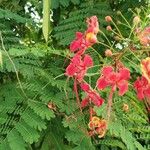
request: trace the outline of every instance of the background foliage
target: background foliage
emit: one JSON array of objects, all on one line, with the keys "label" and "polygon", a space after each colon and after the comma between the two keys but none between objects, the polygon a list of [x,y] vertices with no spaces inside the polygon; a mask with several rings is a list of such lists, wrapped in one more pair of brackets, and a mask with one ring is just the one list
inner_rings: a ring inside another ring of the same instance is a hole
[{"label": "background foliage", "polygon": [[[0,47],[0,52],[2,59],[0,71],[0,146],[0,150],[32,150],[30,149],[43,150],[55,149],[62,150],[73,149],[78,150],[91,149],[116,150],[132,150],[137,149],[142,150],[146,150],[150,149],[150,127],[148,121],[148,117],[145,110],[144,104],[137,100],[133,91],[127,93],[124,98],[115,97],[113,106],[114,112],[113,117],[118,119],[110,125],[108,134],[102,139],[94,139],[88,136],[87,117],[88,112],[86,110],[84,115],[79,112],[76,102],[76,98],[72,89],[72,82],[66,81],[66,77],[62,75],[65,71],[65,68],[68,63],[68,45],[74,38],[76,31],[84,31],[85,27],[85,19],[90,16],[94,15],[98,15],[101,28],[111,40],[112,36],[105,30],[106,24],[104,20],[106,15],[112,15],[114,19],[118,19],[117,11],[120,10],[125,16],[129,16],[128,21],[133,14],[127,9],[132,8],[134,11],[136,7],[146,6],[146,0],[137,1],[123,0],[107,0],[51,0],[50,6],[53,13],[52,20],[50,24],[50,34],[46,43],[42,34],[41,21],[37,22],[30,14],[37,12],[42,19],[42,1],[38,0],[0,0],[0,29],[2,37]],[[130,109],[128,113],[122,111],[122,103],[128,103]],[[132,71],[141,72],[134,66],[132,62],[127,62],[127,64]],[[103,115],[103,108],[94,108],[99,116]],[[102,50],[97,52],[103,57],[104,46],[97,46],[98,49]],[[99,63],[98,56],[91,52],[95,63]],[[122,28],[123,35],[127,33],[129,29]],[[26,13],[24,8],[30,1],[30,4]],[[92,81],[96,80],[98,76],[93,76]],[[98,68],[91,70],[96,72]],[[100,40],[105,40],[99,37]],[[127,58],[132,59],[131,56]]]}]

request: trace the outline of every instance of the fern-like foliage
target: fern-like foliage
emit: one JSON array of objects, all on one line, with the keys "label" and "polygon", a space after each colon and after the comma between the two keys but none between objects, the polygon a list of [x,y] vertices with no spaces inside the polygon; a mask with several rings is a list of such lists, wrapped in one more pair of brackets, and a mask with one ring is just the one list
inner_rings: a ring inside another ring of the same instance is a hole
[{"label": "fern-like foliage", "polygon": [[58,41],[60,45],[67,45],[74,39],[75,33],[75,32],[80,31],[84,31],[85,29],[85,22],[86,18],[91,16],[94,15],[98,16],[99,17],[99,21],[101,25],[102,29],[104,27],[105,23],[104,19],[106,15],[112,14],[111,8],[110,7],[107,2],[98,1],[94,0],[95,1],[90,1],[82,2],[80,5],[79,10],[74,9],[69,13],[69,17],[61,20],[58,26],[54,28],[55,32],[55,34],[54,36]]},{"label": "fern-like foliage", "polygon": [[0,7],[0,31],[2,32],[4,43],[8,43],[6,44],[6,48],[9,48],[13,46],[17,47],[19,44],[20,39],[20,35],[18,33],[17,29],[21,24],[30,23],[32,22],[27,18],[21,16],[16,13],[12,12],[9,10],[1,9]]},{"label": "fern-like foliage", "polygon": [[[1,101],[0,110],[0,149],[4,150],[5,149],[15,150],[16,149],[27,149],[33,142],[38,142],[42,130],[47,128],[46,124],[48,120],[55,117],[54,110],[49,108],[48,107],[48,103],[52,103],[58,107],[64,112],[64,106],[67,105],[60,100],[65,97],[64,90],[65,78],[62,80],[54,80],[54,77],[58,75],[58,73],[63,71],[58,68],[57,75],[50,69],[51,70],[45,70],[44,68],[46,64],[42,64],[40,60],[45,57],[45,49],[39,52],[33,48],[28,48],[20,49],[14,48],[9,50],[9,54],[14,64],[13,66],[3,50],[3,68],[1,68],[1,72],[4,75],[1,78],[3,85],[1,86],[2,90],[0,92],[0,103]],[[59,53],[50,48],[48,50],[50,55],[56,55],[56,53],[62,55],[61,52]],[[16,70],[19,76],[19,80],[14,78],[16,74]],[[66,107],[66,111],[68,111],[67,106]],[[71,90],[67,88],[65,90]],[[54,68],[54,64],[52,64]]]},{"label": "fern-like foliage", "polygon": [[53,0],[51,1],[52,5],[52,9],[55,9],[59,7],[67,7],[71,4],[78,5],[76,4],[80,4],[81,0],[62,0],[64,1],[58,0]]}]

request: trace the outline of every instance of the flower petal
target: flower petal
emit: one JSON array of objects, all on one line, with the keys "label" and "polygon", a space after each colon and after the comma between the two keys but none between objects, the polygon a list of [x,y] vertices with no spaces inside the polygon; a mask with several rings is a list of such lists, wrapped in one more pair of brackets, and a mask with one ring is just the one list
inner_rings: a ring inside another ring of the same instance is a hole
[{"label": "flower petal", "polygon": [[79,39],[83,37],[83,33],[81,32],[76,32],[76,39]]},{"label": "flower petal", "polygon": [[119,95],[121,96],[125,94],[128,90],[128,82],[124,80],[120,80],[122,81],[118,82],[117,86],[119,89]]},{"label": "flower petal", "polygon": [[83,108],[87,106],[89,102],[89,97],[87,97],[83,99],[81,103],[81,107],[83,107]]},{"label": "flower petal", "polygon": [[147,98],[150,98],[150,85],[145,91],[144,93]]},{"label": "flower petal", "polygon": [[88,93],[89,97],[94,104],[94,105],[98,106],[98,107],[102,105],[104,101],[100,96],[99,94],[94,91],[90,91],[92,92]]},{"label": "flower petal", "polygon": [[119,70],[120,80],[128,80],[130,77],[130,73],[129,69],[125,68],[122,68]]},{"label": "flower petal", "polygon": [[83,62],[86,67],[90,67],[93,66],[93,61],[90,55],[85,55]]},{"label": "flower petal", "polygon": [[77,41],[75,40],[71,42],[70,47],[71,52],[73,52],[77,51],[80,46],[80,41]]},{"label": "flower petal", "polygon": [[109,84],[104,77],[100,77],[97,81],[97,88],[101,90],[102,90],[108,86]]},{"label": "flower petal", "polygon": [[82,90],[85,91],[89,91],[90,89],[90,85],[86,83],[81,83],[80,85]]},{"label": "flower petal", "polygon": [[66,68],[66,72],[65,75],[72,77],[74,74],[75,76],[75,74],[77,71],[78,70],[75,65],[71,63],[72,64],[68,64],[70,65]]},{"label": "flower petal", "polygon": [[145,96],[144,93],[143,89],[141,87],[139,90],[138,88],[137,95],[137,96],[139,100],[143,100]]},{"label": "flower petal", "polygon": [[102,69],[102,73],[104,76],[108,76],[108,74],[112,73],[113,69],[111,66],[107,66]]}]

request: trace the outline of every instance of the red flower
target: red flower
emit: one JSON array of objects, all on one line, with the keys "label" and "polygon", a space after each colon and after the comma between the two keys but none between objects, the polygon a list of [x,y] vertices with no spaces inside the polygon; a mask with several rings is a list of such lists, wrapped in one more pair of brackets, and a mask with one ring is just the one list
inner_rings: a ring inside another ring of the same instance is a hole
[{"label": "red flower", "polygon": [[92,16],[92,17],[87,19],[87,27],[88,27],[86,31],[84,32],[86,33],[76,32],[76,36],[75,40],[72,41],[70,45],[70,48],[71,52],[76,52],[81,55],[82,54],[83,54],[86,49],[91,46],[97,42],[97,34],[99,30],[99,26],[97,17],[96,16]]},{"label": "red flower", "polygon": [[119,72],[114,72],[113,68],[110,66],[106,66],[108,67],[104,67],[102,71],[102,75],[97,81],[97,85],[98,89],[102,90],[108,86],[110,86],[115,87],[115,86],[119,88],[119,95],[121,95],[121,96],[125,94],[126,91],[127,93],[128,87],[128,83],[127,81],[130,77],[130,73],[128,69],[126,68],[121,68],[120,67]]},{"label": "red flower", "polygon": [[141,68],[143,75],[148,81],[150,84],[150,57],[146,57],[148,58],[142,60],[141,64]]},{"label": "red flower", "polygon": [[81,103],[81,107],[83,108],[87,106],[89,103],[89,97],[87,97],[83,99]]},{"label": "red flower", "polygon": [[70,45],[70,48],[71,52],[75,52],[79,50],[84,49],[86,48],[86,44],[84,36],[84,34],[80,32],[76,32],[76,36],[75,40],[72,41]]},{"label": "red flower", "polygon": [[88,68],[89,66],[90,68],[93,64],[93,61],[91,57],[89,55],[85,55],[82,60],[82,56],[78,55],[76,55],[72,58],[71,62],[66,69],[66,73],[65,74],[70,77],[74,77],[73,76],[77,78],[78,81],[82,81],[85,75]]},{"label": "red flower", "polygon": [[97,16],[92,16],[91,18],[87,18],[87,21],[86,19],[88,29],[87,30],[88,33],[91,32],[95,34],[97,34],[99,30],[99,25]]},{"label": "red flower", "polygon": [[90,101],[95,105],[99,107],[100,106],[102,105],[104,101],[97,92],[91,89],[89,84],[84,83],[80,83],[82,84],[80,85],[82,90],[87,94],[87,97],[86,98],[82,100],[81,105],[82,107],[86,107]]},{"label": "red flower", "polygon": [[134,86],[135,89],[137,93],[137,97],[141,100],[145,98],[150,98],[150,85],[147,80],[143,75],[141,78],[137,77],[139,78],[135,81]]},{"label": "red flower", "polygon": [[90,89],[90,85],[85,83],[81,83],[80,85],[82,90],[88,92]]}]

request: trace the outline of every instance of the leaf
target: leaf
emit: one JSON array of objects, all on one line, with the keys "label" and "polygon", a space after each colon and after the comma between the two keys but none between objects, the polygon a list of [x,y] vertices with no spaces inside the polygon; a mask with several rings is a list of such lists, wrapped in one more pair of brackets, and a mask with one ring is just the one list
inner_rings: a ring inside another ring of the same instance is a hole
[{"label": "leaf", "polygon": [[12,150],[9,145],[7,140],[6,140],[0,144],[0,150]]},{"label": "leaf", "polygon": [[70,1],[74,4],[79,4],[80,2],[80,0],[72,0]]},{"label": "leaf", "polygon": [[8,138],[9,145],[11,149],[12,150],[26,150],[25,146],[26,146],[25,142],[21,136],[18,132],[17,130],[13,130],[8,134],[7,138]]},{"label": "leaf", "polygon": [[42,27],[43,31],[43,34],[46,41],[47,43],[49,34],[50,28],[50,7],[51,3],[50,5],[50,0],[43,0],[43,29]]},{"label": "leaf", "polygon": [[40,130],[38,131],[42,131],[42,129],[46,129],[46,126],[44,120],[42,120],[40,116],[39,117],[36,113],[32,112],[34,111],[32,110],[29,108],[23,113],[22,118],[26,123],[32,127],[35,127],[33,128]]},{"label": "leaf", "polygon": [[0,63],[1,67],[3,67],[3,63],[2,52],[0,50]]},{"label": "leaf", "polygon": [[18,131],[20,133],[25,141],[31,144],[34,142],[37,142],[40,136],[39,135],[37,131],[33,128],[28,125],[23,121],[22,121],[20,122],[16,125],[17,132]]},{"label": "leaf", "polygon": [[52,110],[48,109],[48,108],[45,104],[34,101],[30,101],[28,105],[29,105],[30,108],[34,110],[35,113],[39,115],[42,119],[45,119],[50,120],[50,119],[55,117],[54,112]]}]

